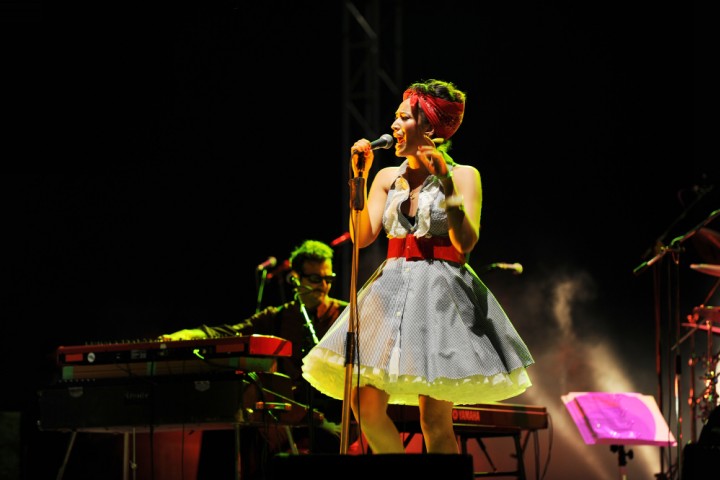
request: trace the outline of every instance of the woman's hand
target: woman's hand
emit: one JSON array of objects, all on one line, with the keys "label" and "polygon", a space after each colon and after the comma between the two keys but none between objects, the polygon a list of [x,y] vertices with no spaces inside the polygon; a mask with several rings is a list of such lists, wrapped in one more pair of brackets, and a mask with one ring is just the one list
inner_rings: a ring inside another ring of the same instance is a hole
[{"label": "woman's hand", "polygon": [[362,176],[364,172],[369,172],[372,166],[374,158],[374,153],[371,147],[371,142],[366,139],[362,139],[355,142],[351,149],[352,161],[352,168],[355,177]]},{"label": "woman's hand", "polygon": [[439,177],[445,177],[448,173],[447,165],[443,156],[437,149],[435,144],[429,136],[425,135],[424,138],[427,144],[418,146],[417,156],[425,166],[430,173]]}]

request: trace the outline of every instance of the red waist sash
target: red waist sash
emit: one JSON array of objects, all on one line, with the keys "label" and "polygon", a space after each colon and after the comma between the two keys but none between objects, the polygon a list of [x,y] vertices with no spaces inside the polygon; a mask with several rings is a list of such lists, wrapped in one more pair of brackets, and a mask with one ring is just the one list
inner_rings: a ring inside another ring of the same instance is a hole
[{"label": "red waist sash", "polygon": [[466,264],[466,259],[465,254],[458,252],[447,237],[424,237],[418,238],[411,234],[403,238],[390,238],[388,245],[387,258],[403,257],[410,261],[430,259],[445,260],[460,264]]}]

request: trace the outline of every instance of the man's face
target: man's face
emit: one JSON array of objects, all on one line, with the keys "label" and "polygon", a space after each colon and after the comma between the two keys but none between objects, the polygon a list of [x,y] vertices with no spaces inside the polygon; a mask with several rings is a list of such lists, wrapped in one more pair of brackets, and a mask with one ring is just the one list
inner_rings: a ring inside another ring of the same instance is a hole
[{"label": "man's face", "polygon": [[312,308],[323,302],[328,295],[333,281],[335,278],[332,267],[332,263],[329,259],[323,262],[306,261],[299,272],[299,283],[298,291],[302,301],[308,308]]}]

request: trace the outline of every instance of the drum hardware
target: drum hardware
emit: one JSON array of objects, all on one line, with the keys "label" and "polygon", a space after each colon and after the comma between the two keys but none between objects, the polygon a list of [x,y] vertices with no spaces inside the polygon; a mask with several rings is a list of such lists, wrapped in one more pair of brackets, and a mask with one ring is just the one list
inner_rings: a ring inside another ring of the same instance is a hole
[{"label": "drum hardware", "polygon": [[707,274],[716,277],[720,277],[720,265],[708,264],[702,263],[700,264],[690,264],[690,268],[699,272]]},{"label": "drum hardware", "polygon": [[720,334],[720,326],[714,326],[707,324],[697,324],[693,322],[689,322],[687,323],[682,323],[683,326],[691,328],[693,331],[689,332],[690,335],[696,330],[702,330],[714,333],[715,334]]},{"label": "drum hardware", "polygon": [[[683,444],[683,427],[682,410],[680,406],[680,369],[678,365],[680,344],[689,339],[693,340],[690,351],[694,351],[694,335],[699,329],[697,324],[692,324],[690,330],[673,344],[666,344],[662,341],[664,330],[664,320],[672,320],[671,326],[680,328],[681,318],[679,310],[681,271],[677,268],[680,264],[680,253],[684,251],[683,244],[689,239],[700,255],[700,261],[713,265],[720,265],[720,235],[705,227],[720,215],[720,209],[713,211],[697,225],[683,235],[675,237],[667,245],[663,245],[668,234],[685,215],[692,204],[680,216],[653,244],[642,257],[647,258],[654,252],[656,256],[644,261],[632,270],[636,276],[653,266],[653,290],[656,348],[656,357],[667,362],[656,361],[656,368],[659,390],[658,401],[659,408],[670,416],[675,415],[678,444]],[[694,387],[696,374],[692,371],[689,377],[692,393],[687,397],[692,405],[691,412],[692,442],[696,439],[695,429],[697,424]],[[665,389],[663,385],[663,364],[672,365],[669,361],[675,355],[674,390]],[[668,473],[675,470],[680,471],[682,462],[678,451],[675,462],[669,457]],[[670,252],[672,264],[667,263],[667,279],[663,274],[661,260]],[[706,304],[711,301],[713,293],[720,286],[720,276],[714,287],[702,303]],[[655,476],[665,475],[665,457],[661,450],[661,473]],[[710,343],[715,333],[709,324],[707,334]],[[667,306],[663,307],[664,294],[668,296]],[[671,401],[671,406],[665,407],[665,400]]]},{"label": "drum hardware", "polygon": [[697,330],[703,330],[708,332],[708,348],[711,352],[712,341],[711,334],[720,334],[720,307],[716,307],[701,305],[694,308],[692,314],[687,316],[687,321],[681,325],[692,329],[692,331],[685,335],[683,339]]},{"label": "drum hardware", "polygon": [[718,366],[718,354],[712,357],[708,363],[709,368],[699,379],[703,380],[704,388],[696,397],[693,395],[690,400],[690,404],[691,408],[699,408],[699,416],[704,424],[708,419],[710,414],[718,405],[718,374],[717,370]]},{"label": "drum hardware", "polygon": [[[687,322],[682,323],[681,325],[690,329],[689,331],[680,338],[672,348],[673,352],[687,339],[699,330],[703,330],[708,332],[708,352],[712,352],[712,341],[711,334],[720,334],[720,307],[709,307],[702,305],[693,309],[693,314],[687,316]],[[713,326],[713,323],[718,324]]]},{"label": "drum hardware", "polygon": [[698,323],[701,321],[708,323],[716,323],[720,324],[720,307],[717,307],[701,305],[693,309],[693,314],[688,316],[688,321],[694,323]]},{"label": "drum hardware", "polygon": [[[720,334],[720,307],[713,307],[701,305],[694,308],[692,314],[687,316],[687,323],[681,324],[690,329],[676,346],[700,330],[705,331],[707,336],[706,353],[699,358],[694,355],[688,362],[692,379],[698,379],[703,382],[701,391],[696,394],[694,382],[690,385],[688,404],[692,412],[693,422],[691,426],[693,439],[695,437],[695,420],[699,419],[705,424],[714,409],[720,404],[720,386],[718,382],[719,353],[713,354],[713,339],[715,334]],[[699,363],[703,369],[703,374],[698,377],[695,376],[695,368]]]},{"label": "drum hardware", "polygon": [[[702,260],[707,263],[716,265],[720,264],[720,233],[715,230],[702,226],[691,239],[694,248]],[[714,213],[720,212],[720,210],[716,210]]]}]

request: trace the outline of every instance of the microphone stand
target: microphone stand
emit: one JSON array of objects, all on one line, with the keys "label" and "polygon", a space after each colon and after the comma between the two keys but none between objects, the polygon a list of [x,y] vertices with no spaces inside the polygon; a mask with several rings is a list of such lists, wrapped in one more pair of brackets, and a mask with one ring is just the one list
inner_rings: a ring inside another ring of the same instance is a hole
[{"label": "microphone stand", "polygon": [[[349,446],[350,402],[352,385],[353,367],[357,350],[356,339],[357,313],[357,286],[359,247],[356,238],[353,243],[352,265],[350,282],[348,331],[346,335],[345,362],[345,385],[342,409],[340,454],[347,454]],[[350,190],[350,201],[352,212],[352,227],[355,233],[359,231],[360,213],[364,208],[365,179],[362,175],[364,168],[364,154],[359,154],[358,171],[359,175],[349,180]]]},{"label": "microphone stand", "polygon": [[267,275],[267,270],[263,268],[261,272],[261,278],[259,282],[256,303],[256,308],[255,313],[260,312],[261,308],[262,300],[264,293],[264,288],[266,283]]},{"label": "microphone stand", "polygon": [[319,341],[315,331],[311,320],[310,319],[305,306],[301,299],[300,300],[299,294],[296,293],[296,298],[299,303],[301,312],[305,320],[305,324],[309,331],[313,341],[313,345],[317,345]]},{"label": "microphone stand", "polygon": [[[310,447],[310,452],[313,453],[315,449],[315,435],[314,412],[315,408],[314,403],[314,388],[308,384],[307,390],[307,417]],[[299,305],[300,310],[305,322],[305,325],[309,332],[311,337],[313,346],[318,344],[319,340],[313,325],[299,291],[300,283],[293,277],[294,281],[293,284],[296,288],[295,293],[295,298]]]}]

